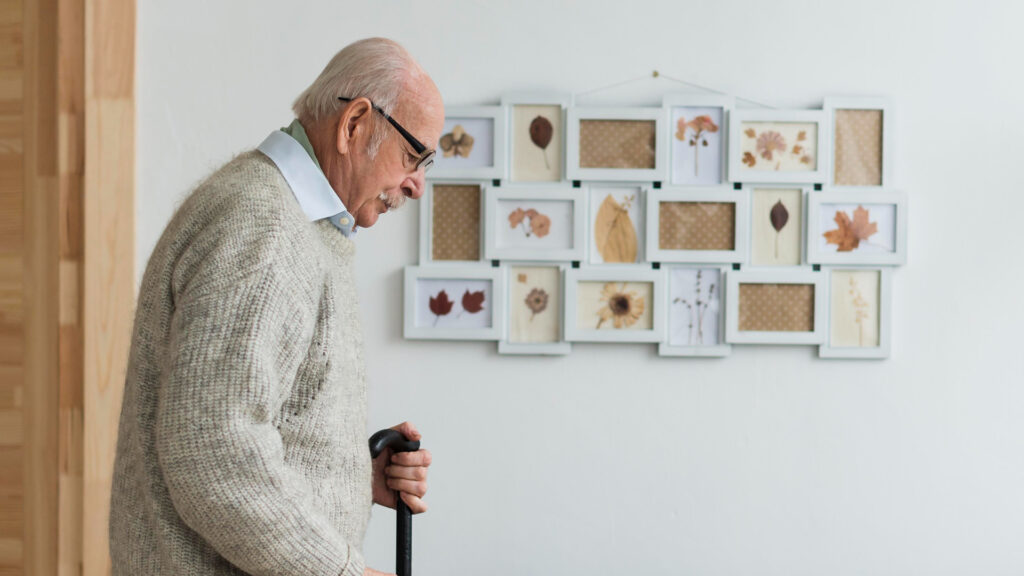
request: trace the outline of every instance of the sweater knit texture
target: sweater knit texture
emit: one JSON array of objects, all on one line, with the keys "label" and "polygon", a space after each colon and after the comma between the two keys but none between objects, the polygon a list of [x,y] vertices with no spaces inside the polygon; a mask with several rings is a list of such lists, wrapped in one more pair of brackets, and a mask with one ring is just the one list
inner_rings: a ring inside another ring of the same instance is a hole
[{"label": "sweater knit texture", "polygon": [[110,541],[114,575],[284,575],[363,576],[362,544],[372,505],[372,468],[366,437],[365,371],[353,269],[354,245],[326,220],[309,222],[274,162],[253,150],[238,156],[197,187],[178,209],[149,259],[139,295],[120,421],[111,504]]}]

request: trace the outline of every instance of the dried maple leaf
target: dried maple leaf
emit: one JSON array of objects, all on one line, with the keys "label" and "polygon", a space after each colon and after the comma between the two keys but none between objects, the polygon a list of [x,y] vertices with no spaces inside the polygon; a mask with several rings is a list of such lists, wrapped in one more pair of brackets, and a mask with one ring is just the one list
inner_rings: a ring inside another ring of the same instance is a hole
[{"label": "dried maple leaf", "polygon": [[756,163],[756,159],[751,152],[748,151],[743,154],[742,162],[752,168]]},{"label": "dried maple leaf", "polygon": [[834,244],[838,246],[837,251],[842,252],[852,251],[858,248],[860,241],[865,240],[877,232],[877,222],[869,222],[869,211],[862,206],[858,206],[854,211],[854,217],[852,221],[844,211],[840,210],[836,212],[834,219],[839,228],[829,231],[823,234],[829,244]]},{"label": "dried maple leaf", "polygon": [[431,297],[429,300],[429,307],[432,313],[439,317],[450,313],[454,303],[449,298],[445,291],[441,290],[436,297]]},{"label": "dried maple leaf", "polygon": [[756,136],[756,132],[753,128],[749,128],[744,131],[745,135],[750,138],[755,138]]},{"label": "dried maple leaf", "polygon": [[472,314],[480,312],[483,307],[482,305],[484,301],[484,291],[469,292],[468,288],[462,298],[462,306],[465,311]]}]

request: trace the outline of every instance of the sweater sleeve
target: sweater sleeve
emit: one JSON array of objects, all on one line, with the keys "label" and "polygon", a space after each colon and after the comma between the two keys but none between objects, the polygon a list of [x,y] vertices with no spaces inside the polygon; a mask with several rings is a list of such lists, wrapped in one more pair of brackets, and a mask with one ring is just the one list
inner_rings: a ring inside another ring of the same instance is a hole
[{"label": "sweater sleeve", "polygon": [[274,421],[288,396],[311,339],[315,318],[304,294],[297,294],[295,284],[284,279],[287,273],[267,265],[236,282],[218,284],[215,290],[183,295],[173,314],[168,357],[170,364],[161,381],[155,424],[159,464],[176,512],[194,532],[230,562],[251,575],[284,575],[363,576],[364,558],[327,519],[305,479],[285,464],[283,442]]}]

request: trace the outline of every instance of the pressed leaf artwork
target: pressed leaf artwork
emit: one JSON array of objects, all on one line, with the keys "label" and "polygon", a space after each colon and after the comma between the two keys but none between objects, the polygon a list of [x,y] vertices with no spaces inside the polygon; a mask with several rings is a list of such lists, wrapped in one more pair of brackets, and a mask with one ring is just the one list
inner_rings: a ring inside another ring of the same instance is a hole
[{"label": "pressed leaf artwork", "polygon": [[[709,340],[705,341],[705,326],[710,322],[713,326],[716,321],[715,314],[718,304],[718,293],[721,289],[717,284],[718,270],[707,270],[711,278],[705,282],[704,275],[706,270],[698,269],[695,273],[694,285],[688,290],[680,290],[681,294],[672,299],[673,306],[679,307],[685,310],[685,323],[674,329],[680,332],[685,325],[687,335],[685,344],[689,346],[699,346],[716,342]],[[679,339],[673,334],[672,340],[676,343]],[[677,281],[674,274],[673,281]]]},{"label": "pressed leaf artwork", "polygon": [[530,141],[542,151],[546,168],[550,169],[550,165],[547,157],[546,150],[551,141],[553,133],[553,126],[550,120],[542,116],[538,116],[531,121],[529,128]]},{"label": "pressed leaf artwork", "polygon": [[525,209],[518,208],[509,214],[508,219],[511,228],[515,228],[519,227],[527,238],[531,237],[542,238],[548,235],[551,229],[551,220],[547,215],[543,214],[532,208]]},{"label": "pressed leaf artwork", "polygon": [[426,278],[419,278],[416,283],[417,303],[414,323],[418,327],[444,329],[470,329],[491,327],[492,321],[490,307],[487,303],[492,289],[491,280]]},{"label": "pressed leaf artwork", "polygon": [[450,133],[445,134],[441,137],[440,144],[444,157],[461,157],[468,158],[471,153],[475,140],[463,127],[461,124],[456,124]]},{"label": "pressed leaf artwork", "polygon": [[835,213],[834,221],[838,225],[838,229],[827,231],[823,235],[828,244],[836,244],[838,252],[849,252],[857,249],[862,241],[866,241],[879,230],[876,222],[870,222],[869,211],[862,206],[858,206],[854,211],[852,221],[845,211],[840,210]]},{"label": "pressed leaf artwork", "polygon": [[467,289],[462,298],[462,304],[463,310],[471,314],[479,313],[483,308],[483,304],[485,295],[483,291],[479,291],[471,292]]},{"label": "pressed leaf artwork", "polygon": [[450,313],[454,304],[449,298],[446,291],[442,290],[435,296],[429,298],[429,307],[431,311],[435,316],[434,324],[436,325],[441,316],[444,316]]},{"label": "pressed leaf artwork", "polygon": [[772,226],[776,233],[775,242],[775,258],[779,259],[779,236],[789,219],[789,213],[780,198],[773,206],[770,212],[770,221]]},{"label": "pressed leaf artwork", "polygon": [[563,122],[563,108],[558,104],[546,105],[517,104],[512,106],[511,123],[511,181],[544,181],[553,182],[562,180],[563,150],[562,126]]},{"label": "pressed leaf artwork", "polygon": [[560,289],[561,270],[555,266],[510,267],[510,273],[517,281],[510,283],[509,314],[509,342],[532,343],[556,342],[561,339],[561,324],[557,295]]},{"label": "pressed leaf artwork", "polygon": [[751,243],[750,264],[756,266],[795,266],[801,264],[803,251],[803,190],[799,188],[754,187],[751,193]]},{"label": "pressed leaf artwork", "polygon": [[623,202],[618,202],[611,194],[607,194],[601,204],[594,221],[594,238],[597,250],[605,262],[616,262],[631,263],[636,261],[638,252],[637,233],[629,213],[631,205],[636,199],[635,195],[627,196]]},{"label": "pressed leaf artwork", "polygon": [[604,305],[599,308],[596,329],[600,329],[605,322],[611,322],[615,329],[623,329],[634,325],[643,315],[645,308],[645,300],[638,292],[626,290],[626,283],[606,283],[602,291],[600,300]]},{"label": "pressed leaf artwork", "polygon": [[750,169],[770,171],[812,171],[818,168],[815,156],[817,131],[817,125],[813,123],[785,122],[747,122],[742,132],[741,143],[741,162]]}]

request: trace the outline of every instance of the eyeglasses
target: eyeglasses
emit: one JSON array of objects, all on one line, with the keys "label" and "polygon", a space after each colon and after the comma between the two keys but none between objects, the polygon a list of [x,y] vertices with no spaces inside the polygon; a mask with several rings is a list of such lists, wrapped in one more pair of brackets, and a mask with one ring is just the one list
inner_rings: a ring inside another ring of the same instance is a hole
[{"label": "eyeglasses", "polygon": [[[371,102],[371,106],[385,118],[405,139],[413,148],[419,156],[415,165],[414,171],[421,169],[425,172],[432,166],[436,152],[434,149],[428,150],[426,146],[417,139],[381,108]],[[349,102],[353,98],[343,97],[338,97],[338,101]]]}]

